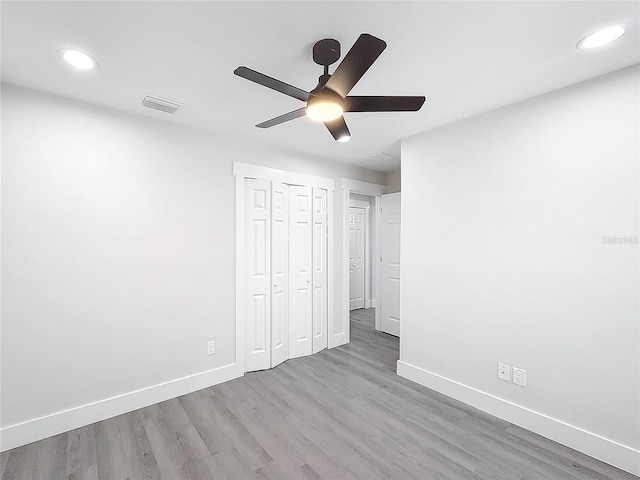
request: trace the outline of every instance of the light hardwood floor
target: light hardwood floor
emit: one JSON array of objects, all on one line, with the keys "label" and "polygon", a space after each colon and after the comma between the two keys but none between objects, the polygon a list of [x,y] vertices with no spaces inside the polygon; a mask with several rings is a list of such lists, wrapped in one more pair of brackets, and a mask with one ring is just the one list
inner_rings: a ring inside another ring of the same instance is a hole
[{"label": "light hardwood floor", "polygon": [[367,479],[419,479],[430,480],[499,479],[571,480],[638,479],[610,466],[396,376],[395,363],[398,358],[398,338],[374,331],[371,309],[352,312],[351,344],[308,357],[290,360],[274,369],[248,374],[241,378],[2,453],[2,479],[131,479]]}]

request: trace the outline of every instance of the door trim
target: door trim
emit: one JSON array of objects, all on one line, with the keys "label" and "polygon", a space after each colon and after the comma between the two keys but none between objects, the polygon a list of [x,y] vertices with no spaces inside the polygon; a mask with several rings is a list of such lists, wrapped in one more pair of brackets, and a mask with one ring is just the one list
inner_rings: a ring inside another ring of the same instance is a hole
[{"label": "door trim", "polygon": [[266,180],[276,181],[288,184],[299,185],[303,185],[321,188],[325,189],[329,191],[334,191],[334,180],[332,179],[304,174],[290,171],[282,170],[256,165],[247,164],[239,162],[233,162],[233,173],[235,177],[248,178],[258,178]]},{"label": "door trim", "polygon": [[[335,310],[334,301],[334,227],[333,219],[334,209],[333,203],[335,184],[333,179],[308,175],[294,172],[238,162],[233,162],[233,174],[235,178],[235,257],[236,261],[235,284],[235,296],[236,310],[235,314],[236,328],[236,337],[235,360],[241,371],[245,372],[244,353],[245,348],[244,301],[244,270],[245,264],[244,255],[245,241],[244,212],[245,178],[258,178],[271,181],[277,181],[288,184],[306,185],[327,190],[327,227],[329,236],[327,258],[327,268],[328,280],[327,284],[328,302],[328,328],[330,333]],[[329,339],[329,349],[333,345]]]}]

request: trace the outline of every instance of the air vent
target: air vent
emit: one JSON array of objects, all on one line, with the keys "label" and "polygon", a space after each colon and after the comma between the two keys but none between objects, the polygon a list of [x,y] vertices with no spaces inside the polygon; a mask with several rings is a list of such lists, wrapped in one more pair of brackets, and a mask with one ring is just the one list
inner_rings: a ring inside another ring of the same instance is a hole
[{"label": "air vent", "polygon": [[399,161],[397,157],[384,152],[380,152],[366,158],[365,160],[368,165],[372,166],[379,166],[391,164]]},{"label": "air vent", "polygon": [[156,97],[149,96],[145,96],[142,101],[142,105],[146,107],[161,111],[172,114],[175,114],[182,105],[178,103],[164,99]]}]

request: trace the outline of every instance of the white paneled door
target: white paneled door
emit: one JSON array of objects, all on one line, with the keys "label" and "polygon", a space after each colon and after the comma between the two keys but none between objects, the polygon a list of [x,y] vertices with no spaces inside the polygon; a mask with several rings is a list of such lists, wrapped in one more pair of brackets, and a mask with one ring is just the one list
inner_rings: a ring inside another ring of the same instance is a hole
[{"label": "white paneled door", "polygon": [[349,207],[349,275],[349,300],[350,310],[365,308],[365,208]]},{"label": "white paneled door", "polygon": [[328,347],[328,253],[329,231],[328,190],[309,186],[291,185],[276,181],[245,178],[244,188],[245,216],[244,220],[245,300],[245,372],[271,368],[288,359],[312,354]]},{"label": "white paneled door", "polygon": [[400,192],[381,196],[380,234],[381,264],[380,286],[381,306],[381,316],[380,327],[382,331],[396,336],[400,336],[400,257],[401,221],[400,213],[401,209]]},{"label": "white paneled door", "polygon": [[270,182],[265,180],[247,179],[245,183],[245,256],[245,273],[246,283],[245,306],[245,371],[251,371],[270,368],[271,291],[270,258],[271,246],[270,242],[271,194],[271,187]]},{"label": "white paneled door", "polygon": [[272,240],[271,269],[272,287],[271,310],[271,359],[270,366],[274,367],[289,358],[289,322],[288,318],[289,306],[288,270],[289,258],[288,230],[289,226],[288,206],[289,208],[288,186],[278,182],[272,182],[272,219],[271,224]]},{"label": "white paneled door", "polygon": [[328,250],[327,237],[328,233],[327,224],[328,220],[327,203],[327,190],[313,187],[313,237],[312,241],[313,257],[312,261],[313,275],[312,281],[313,291],[312,352],[316,353],[327,347],[328,309],[328,274],[327,270],[328,264],[327,258]]},{"label": "white paneled door", "polygon": [[289,358],[293,358],[312,354],[312,318],[313,312],[312,303],[313,299],[312,292],[312,216],[312,188],[307,186],[289,186],[289,286]]}]

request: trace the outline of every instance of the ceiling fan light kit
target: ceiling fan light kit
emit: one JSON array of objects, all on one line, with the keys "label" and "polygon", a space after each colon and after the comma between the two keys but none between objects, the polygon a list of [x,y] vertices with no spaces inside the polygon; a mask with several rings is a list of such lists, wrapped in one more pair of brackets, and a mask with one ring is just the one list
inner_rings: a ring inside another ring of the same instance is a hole
[{"label": "ceiling fan light kit", "polygon": [[351,135],[344,119],[343,112],[385,112],[418,111],[425,102],[425,96],[347,96],[350,91],[376,60],[386,47],[386,43],[382,40],[365,33],[360,35],[333,74],[329,74],[329,67],[340,58],[340,43],[334,39],[322,39],[313,46],[313,61],[323,67],[324,71],[319,78],[318,84],[312,91],[308,92],[243,66],[237,68],[234,73],[239,76],[307,103],[304,107],[255,125],[259,128],[269,128],[306,115],[313,121],[323,122],[336,141],[345,142],[350,139]]},{"label": "ceiling fan light kit", "polygon": [[344,110],[342,99],[339,95],[328,92],[324,92],[317,95],[311,95],[307,103],[306,114],[311,120],[324,122],[334,120],[341,116],[343,114]]}]

